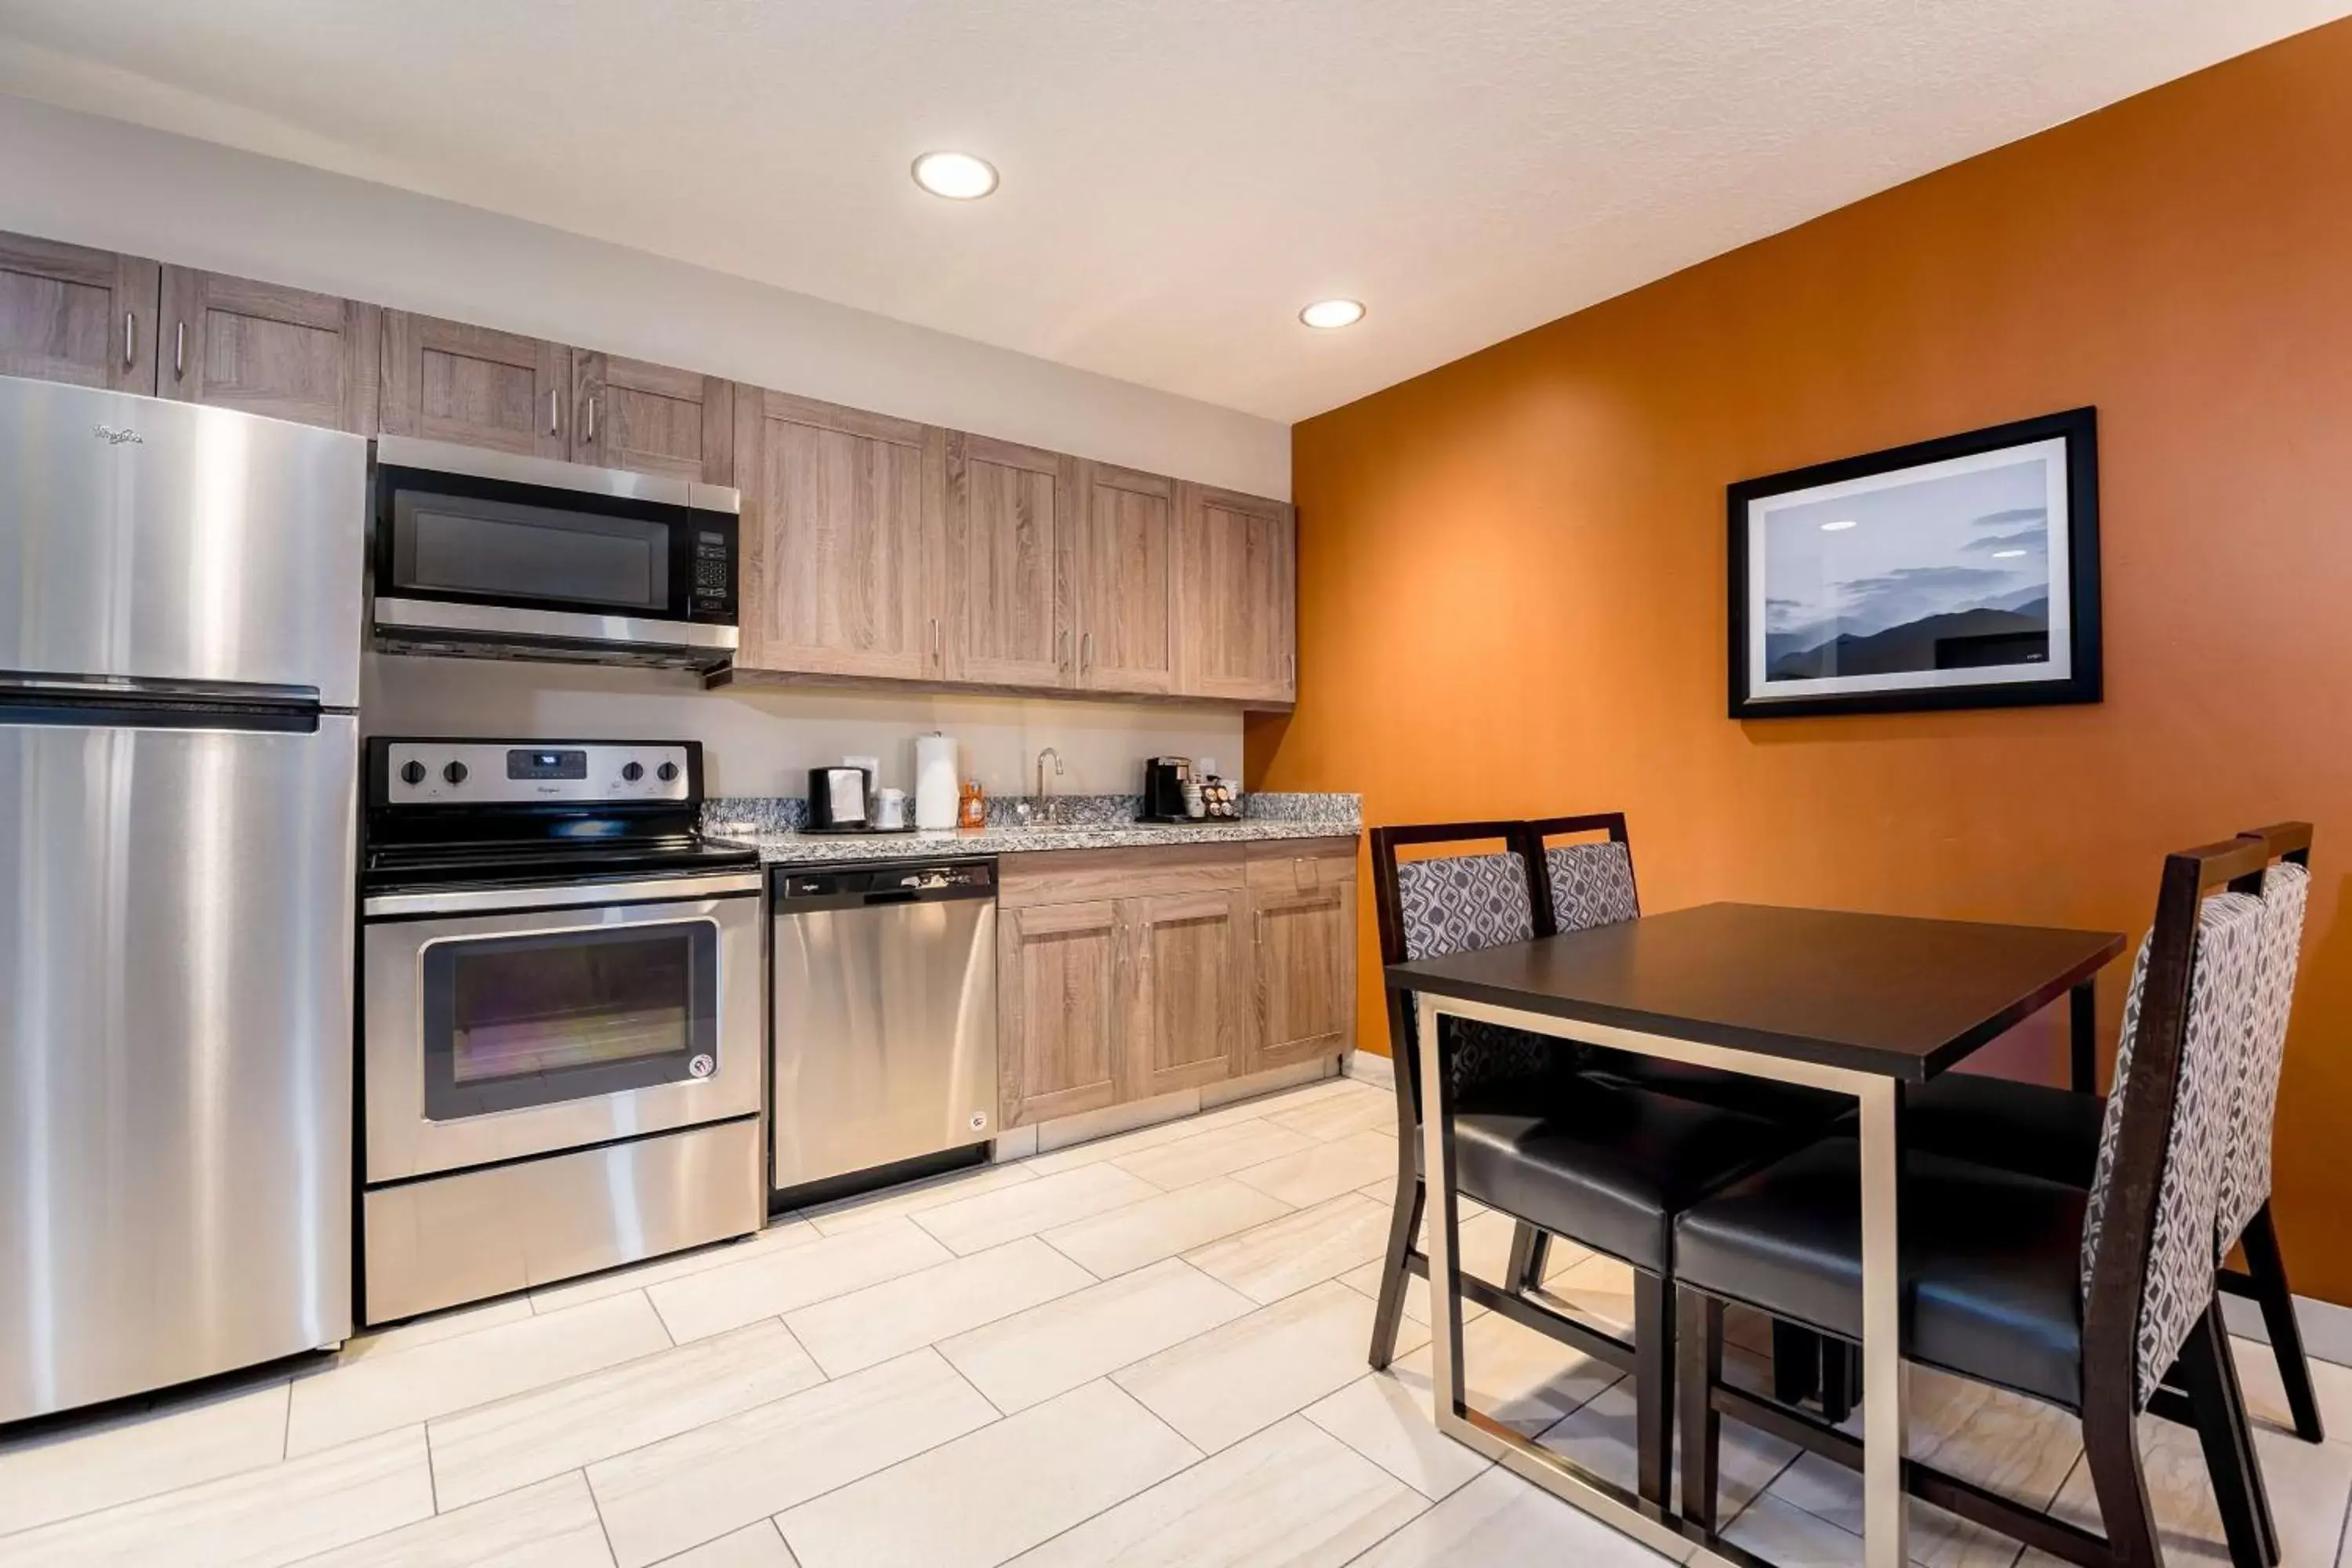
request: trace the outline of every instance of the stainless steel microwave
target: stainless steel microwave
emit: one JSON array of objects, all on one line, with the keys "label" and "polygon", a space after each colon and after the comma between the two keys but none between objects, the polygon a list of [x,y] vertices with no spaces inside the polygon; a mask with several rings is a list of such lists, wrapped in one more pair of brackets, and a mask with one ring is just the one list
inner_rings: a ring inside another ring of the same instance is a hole
[{"label": "stainless steel microwave", "polygon": [[717,668],[730,661],[737,647],[740,494],[729,487],[386,435],[375,442],[371,556],[373,641],[389,651]]}]

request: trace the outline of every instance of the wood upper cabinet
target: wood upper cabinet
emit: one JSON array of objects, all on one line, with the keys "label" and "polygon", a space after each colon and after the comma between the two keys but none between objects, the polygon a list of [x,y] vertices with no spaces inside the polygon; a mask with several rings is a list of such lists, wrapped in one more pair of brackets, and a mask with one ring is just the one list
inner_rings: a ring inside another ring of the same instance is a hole
[{"label": "wood upper cabinet", "polygon": [[1077,461],[1061,455],[956,431],[947,439],[947,676],[956,680],[1004,686],[1062,687],[1076,679],[1076,658],[1072,597],[1078,521]]},{"label": "wood upper cabinet", "polygon": [[1000,1066],[1001,1126],[1009,1127],[1107,1107],[1126,1097],[1127,1065],[1122,1049],[1133,1005],[1122,912],[1113,900],[1102,900],[1003,910],[999,925]]},{"label": "wood upper cabinet", "polygon": [[1188,695],[1287,702],[1296,700],[1296,540],[1294,511],[1288,505],[1188,483],[1179,486],[1178,578],[1178,638],[1182,657],[1181,690]]},{"label": "wood upper cabinet", "polygon": [[1343,855],[1329,852],[1254,861],[1250,868],[1249,888],[1254,1005],[1243,1070],[1255,1071],[1344,1052],[1354,1041],[1357,886],[1352,842]]},{"label": "wood upper cabinet", "polygon": [[740,665],[748,668],[820,675],[940,679],[945,675],[943,526],[947,433],[937,428],[744,386],[736,392],[736,483],[743,494]]},{"label": "wood upper cabinet", "polygon": [[366,435],[378,431],[381,311],[373,306],[313,292],[184,268],[163,268],[159,395]]},{"label": "wood upper cabinet", "polygon": [[1171,479],[1102,464],[1082,463],[1078,471],[1083,501],[1076,595],[1078,655],[1076,685],[1082,689],[1150,694],[1173,693],[1178,680],[1175,616],[1176,486]]},{"label": "wood upper cabinet", "polygon": [[723,379],[594,352],[574,350],[572,358],[572,460],[721,485],[734,484],[734,385]]},{"label": "wood upper cabinet", "polygon": [[148,395],[155,391],[159,266],[154,261],[26,237],[0,233],[0,374]]},{"label": "wood upper cabinet", "polygon": [[1245,895],[1238,889],[1139,899],[1128,901],[1126,912],[1137,976],[1129,1034],[1129,1096],[1139,1098],[1186,1089],[1229,1076],[1240,1053],[1246,994]]},{"label": "wood upper cabinet", "polygon": [[399,311],[384,311],[383,330],[381,414],[383,432],[533,456],[564,458],[572,455],[569,409],[571,350],[562,345],[493,330]]}]

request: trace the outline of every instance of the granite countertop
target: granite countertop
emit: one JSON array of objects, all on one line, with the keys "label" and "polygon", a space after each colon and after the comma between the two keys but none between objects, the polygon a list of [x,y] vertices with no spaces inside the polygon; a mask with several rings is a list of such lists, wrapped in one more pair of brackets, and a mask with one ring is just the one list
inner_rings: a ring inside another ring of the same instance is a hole
[{"label": "granite countertop", "polygon": [[1353,795],[1258,795],[1244,796],[1243,820],[1223,825],[1162,825],[1134,822],[1139,802],[1133,796],[1064,796],[1065,822],[1056,826],[1022,826],[1018,800],[992,800],[990,826],[982,829],[861,834],[810,834],[798,830],[805,819],[804,802],[728,797],[706,802],[701,827],[707,836],[754,847],[765,863],[820,863],[943,856],[990,856],[1062,850],[1155,847],[1353,836],[1361,830],[1360,798]]}]

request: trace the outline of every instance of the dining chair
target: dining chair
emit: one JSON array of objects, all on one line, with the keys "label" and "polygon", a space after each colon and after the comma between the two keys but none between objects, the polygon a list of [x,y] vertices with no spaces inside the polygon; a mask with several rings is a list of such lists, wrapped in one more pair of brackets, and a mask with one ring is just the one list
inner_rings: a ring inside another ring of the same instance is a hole
[{"label": "dining chair", "polygon": [[[1621,811],[1532,819],[1523,828],[1539,865],[1535,927],[1538,936],[1581,931],[1640,918],[1641,907],[1626,817]],[[1825,1129],[1852,1106],[1849,1098],[1806,1087],[1630,1052],[1589,1047],[1584,1064],[1586,1072],[1602,1080],[1634,1085],[1783,1122],[1799,1133]],[[1846,1347],[1831,1343],[1799,1325],[1777,1321],[1772,1325],[1772,1372],[1776,1394],[1790,1403],[1817,1396],[1832,1421],[1844,1419],[1859,1384],[1858,1358]],[[1524,1255],[1513,1253],[1511,1283],[1531,1289],[1540,1283],[1546,1266],[1547,1237],[1536,1230]]]},{"label": "dining chair", "polygon": [[[1766,1163],[1794,1144],[1779,1122],[1586,1073],[1589,1047],[1471,1020],[1445,1018],[1459,1191],[1514,1219],[1514,1268],[1501,1286],[1464,1275],[1462,1294],[1496,1313],[1634,1375],[1638,1490],[1643,1499],[1664,1509],[1670,1490],[1674,1358],[1669,1226],[1676,1212],[1712,1187]],[[1536,843],[1520,822],[1486,822],[1380,827],[1370,835],[1376,915],[1384,965],[1531,939],[1540,901]],[[1428,1275],[1427,1255],[1415,1244],[1428,1204],[1421,1166],[1421,1071],[1412,994],[1389,992],[1399,1135],[1397,1192],[1369,1357],[1376,1370],[1391,1361],[1410,1275]],[[1551,1310],[1528,1289],[1533,1231],[1559,1236],[1626,1262],[1634,1271],[1634,1321],[1630,1341]],[[1503,847],[1403,858],[1400,849],[1456,849],[1483,843]]]},{"label": "dining chair", "polygon": [[[2297,974],[2308,889],[2312,825],[2295,821],[2240,835],[2263,843],[2272,860],[2259,872],[2239,879],[2234,890],[2260,894],[2264,913],[2260,973],[2249,1010],[2242,1062],[2230,1111],[2231,1137],[2223,1152],[2216,1239],[2221,1257],[2242,1246],[2247,1268],[2221,1268],[2220,1289],[2255,1300],[2262,1312],[2295,1433],[2308,1443],[2323,1442],[2325,1430],[2270,1206],[2273,1136],[2284,1044]],[[2086,1187],[2093,1179],[2105,1099],[2095,1093],[1957,1072],[1925,1084],[1906,1103],[1908,1145]]]},{"label": "dining chair", "polygon": [[[2245,1025],[2263,944],[2262,900],[2231,886],[2263,869],[2265,845],[2242,838],[2168,857],[2154,925],[2137,959],[2091,1182],[2084,1187],[1917,1148],[1906,1149],[1901,1204],[1906,1359],[2076,1414],[2105,1533],[2098,1535],[1916,1460],[1904,1467],[1908,1493],[2084,1568],[2154,1568],[2163,1561],[2136,1438],[2137,1415],[2163,1402],[2161,1381],[2175,1367],[2187,1387],[2178,1412],[2198,1429],[2235,1564],[2253,1568],[2276,1561],[2275,1543],[2232,1396],[2215,1286],[2214,1234]],[[1721,1381],[1723,1303],[1739,1300],[1849,1342],[1860,1337],[1861,1229],[1857,1147],[1841,1131],[1690,1207],[1675,1226],[1684,1517],[1703,1532],[1715,1530],[1721,1417],[1727,1415],[1858,1469],[1863,1445],[1850,1435]]]}]

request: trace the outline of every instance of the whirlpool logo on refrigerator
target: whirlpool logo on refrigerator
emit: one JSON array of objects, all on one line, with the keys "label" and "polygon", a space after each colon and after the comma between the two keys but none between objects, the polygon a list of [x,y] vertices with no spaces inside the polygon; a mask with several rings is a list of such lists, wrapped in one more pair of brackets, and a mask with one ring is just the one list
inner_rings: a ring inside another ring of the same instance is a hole
[{"label": "whirlpool logo on refrigerator", "polygon": [[129,428],[119,428],[101,424],[93,427],[94,436],[105,441],[111,447],[119,447],[127,444],[144,444],[144,438],[138,431]]}]

